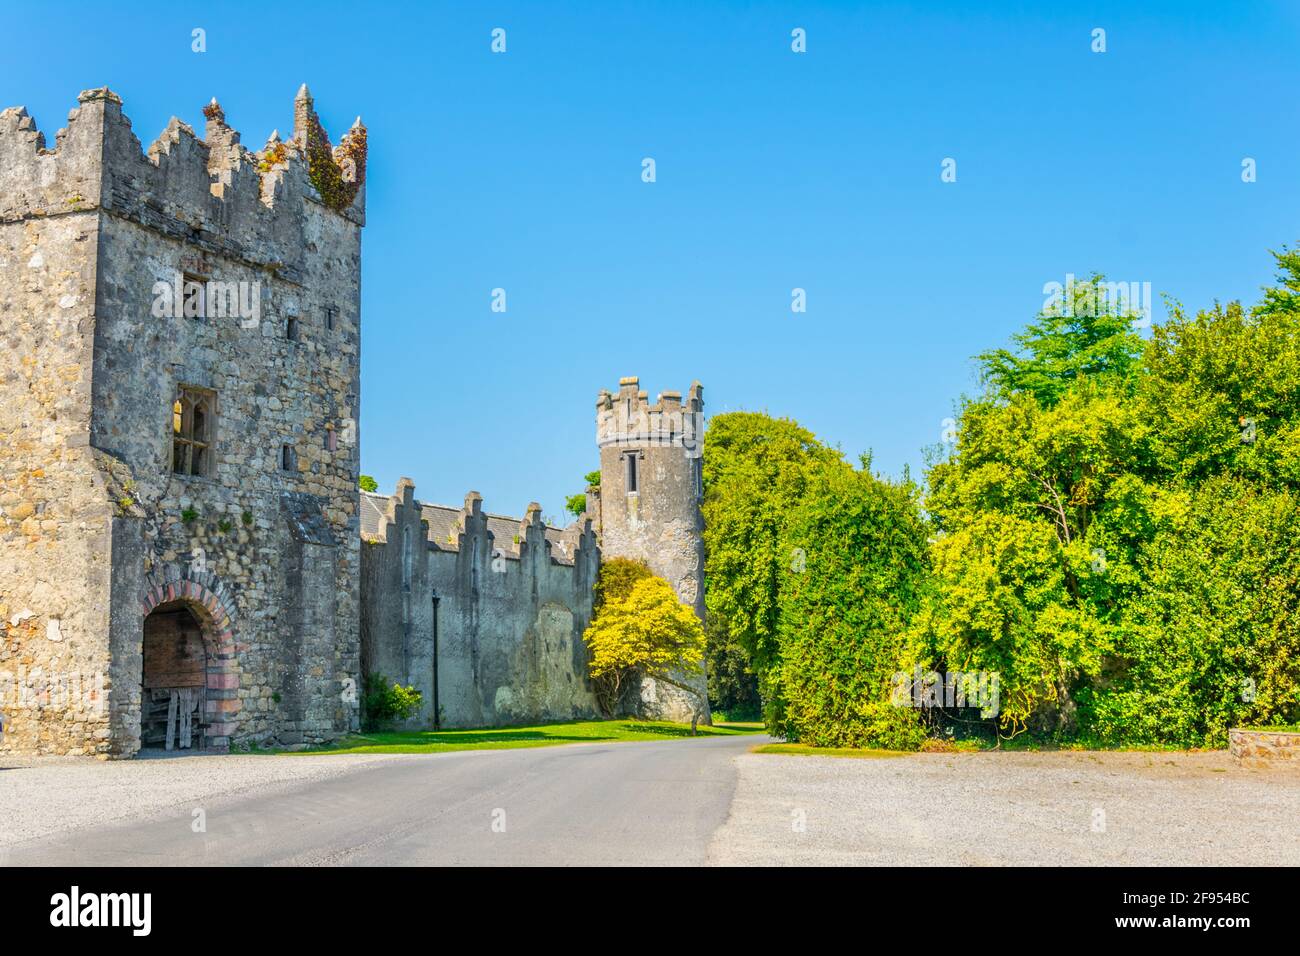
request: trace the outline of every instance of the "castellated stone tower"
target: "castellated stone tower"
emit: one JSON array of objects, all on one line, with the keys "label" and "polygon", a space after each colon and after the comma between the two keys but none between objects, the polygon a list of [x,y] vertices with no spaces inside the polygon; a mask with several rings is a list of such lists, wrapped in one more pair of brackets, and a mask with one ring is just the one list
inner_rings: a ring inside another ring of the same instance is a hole
[{"label": "castellated stone tower", "polygon": [[174,117],[146,153],[113,91],[84,91],[52,150],[22,107],[0,111],[0,704],[7,725],[0,751],[128,756],[143,746],[222,749],[254,740],[292,744],[326,739],[357,727],[359,559],[358,472],[360,274],[366,135],[360,121],[332,147],[304,85],[294,102],[294,136],[285,142],[275,133],[259,153],[243,147],[215,100],[207,108],[204,138]]},{"label": "castellated stone tower", "polygon": [[[617,394],[603,389],[597,398],[596,417],[601,479],[600,489],[589,489],[589,508],[599,528],[602,556],[640,559],[675,588],[679,598],[704,619],[704,555],[701,514],[703,433],[704,427],[702,385],[693,382],[684,404],[680,392],[663,392],[652,406],[636,377],[621,378]],[[695,703],[681,689],[648,679],[642,683],[640,708],[644,716],[689,722]],[[692,681],[703,695],[706,681],[702,675]],[[707,694],[703,719],[708,723]]]}]

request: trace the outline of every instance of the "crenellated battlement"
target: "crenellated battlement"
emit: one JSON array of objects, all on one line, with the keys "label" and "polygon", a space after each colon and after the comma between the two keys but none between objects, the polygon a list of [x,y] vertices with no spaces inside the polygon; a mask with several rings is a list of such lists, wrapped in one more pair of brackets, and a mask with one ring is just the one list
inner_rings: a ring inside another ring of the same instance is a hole
[{"label": "crenellated battlement", "polygon": [[467,492],[462,508],[420,502],[414,498],[414,483],[403,477],[391,497],[367,492],[361,495],[361,532],[363,539],[375,543],[391,543],[395,532],[405,524],[423,523],[422,537],[431,551],[458,552],[465,550],[465,542],[478,537],[482,554],[516,562],[532,549],[560,565],[573,565],[580,556],[594,553],[598,550],[591,519],[586,516],[563,528],[545,523],[540,504],[531,501],[521,519],[484,511],[482,496],[476,491]]},{"label": "crenellated battlement", "polygon": [[0,222],[53,217],[75,212],[101,211],[133,221],[209,253],[227,256],[272,269],[292,280],[301,269],[308,205],[327,209],[358,227],[364,226],[366,130],[359,119],[334,148],[315,114],[312,97],[304,84],[294,100],[294,136],[285,143],[274,133],[262,149],[254,153],[240,143],[240,134],[226,124],[224,112],[215,99],[203,110],[207,123],[202,140],[187,123],[173,117],[156,140],[143,150],[118,95],[106,88],[83,91],[51,150],[33,118],[21,106],[0,111]]},{"label": "crenellated battlement", "polygon": [[662,391],[653,405],[649,403],[648,393],[639,387],[639,378],[621,377],[617,393],[602,389],[597,398],[597,447],[618,446],[682,446],[692,458],[701,453],[704,425],[702,385],[697,381],[692,383],[684,403],[680,391]]}]

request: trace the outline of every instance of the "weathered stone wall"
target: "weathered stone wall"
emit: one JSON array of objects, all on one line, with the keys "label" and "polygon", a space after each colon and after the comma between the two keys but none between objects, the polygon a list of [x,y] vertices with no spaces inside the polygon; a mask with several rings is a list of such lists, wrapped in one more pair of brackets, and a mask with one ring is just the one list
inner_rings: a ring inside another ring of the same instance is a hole
[{"label": "weathered stone wall", "polygon": [[[212,747],[253,740],[293,743],[326,739],[357,726],[360,548],[357,510],[360,316],[359,278],[364,189],[347,208],[328,208],[312,184],[304,146],[314,114],[305,86],[295,104],[295,139],[254,154],[243,148],[214,102],[203,142],[175,119],[145,155],[112,92],[84,92],[55,151],[46,151],[21,111],[0,114],[0,334],[5,337],[0,434],[4,434],[0,604],[33,616],[7,632],[0,668],[24,661],[81,662],[107,673],[108,708],[92,725],[55,711],[12,713],[7,749],[131,754],[138,747],[143,619],[158,604],[183,601],[202,622],[209,660],[203,724]],[[172,472],[172,404],[181,385],[215,393],[214,462],[206,475],[182,476]],[[254,311],[196,317],[159,314],[156,283],[171,283],[180,272],[211,281],[256,291]],[[59,650],[44,636],[51,621],[61,621]],[[282,468],[285,445],[295,451],[290,470]]]},{"label": "weathered stone wall", "polygon": [[501,532],[506,519],[492,518],[499,532],[492,531],[480,497],[472,492],[448,528],[431,528],[430,509],[414,499],[414,484],[404,478],[391,498],[370,495],[364,505],[383,511],[374,531],[362,545],[362,640],[365,671],[415,686],[423,695],[423,711],[407,723],[416,728],[433,726],[434,610],[437,596],[438,696],[442,727],[492,726],[597,716],[598,709],[587,679],[587,653],[581,635],[590,622],[593,585],[600,555],[588,521],[563,532],[543,525],[539,507],[533,504],[507,540]]},{"label": "weathered stone wall", "polygon": [[1269,731],[1233,728],[1229,732],[1230,753],[1239,761],[1248,764],[1277,761],[1300,761],[1300,731]]},{"label": "weathered stone wall", "polygon": [[[621,557],[644,560],[653,572],[672,584],[682,602],[691,606],[704,621],[704,554],[700,500],[702,489],[703,407],[702,386],[693,383],[684,404],[680,392],[664,392],[653,406],[635,377],[621,378],[618,393],[602,392],[597,401],[597,438],[600,454],[601,483],[593,498],[602,551],[606,558]],[[640,710],[645,716],[687,722],[702,698],[704,719],[708,721],[706,682],[703,674],[685,681],[698,692],[694,696],[661,681],[643,680],[640,689]],[[635,459],[636,489],[630,488],[629,456]]]},{"label": "weathered stone wall", "polygon": [[43,140],[23,110],[6,110],[0,114],[0,707],[7,721],[1,749],[66,754],[105,752],[110,744],[106,709],[108,596],[113,509],[89,444],[98,214],[92,208],[97,197],[99,132],[92,124],[72,125],[59,153],[42,152]]}]

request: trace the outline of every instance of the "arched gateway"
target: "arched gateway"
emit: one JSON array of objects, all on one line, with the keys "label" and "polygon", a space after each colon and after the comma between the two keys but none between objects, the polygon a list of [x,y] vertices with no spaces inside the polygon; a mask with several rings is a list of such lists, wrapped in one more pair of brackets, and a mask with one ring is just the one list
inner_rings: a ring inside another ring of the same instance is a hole
[{"label": "arched gateway", "polygon": [[143,625],[140,722],[139,732],[141,748],[182,749],[228,749],[239,711],[239,676],[234,664],[235,652],[230,614],[224,600],[199,581],[183,579],[150,588],[142,595]]}]

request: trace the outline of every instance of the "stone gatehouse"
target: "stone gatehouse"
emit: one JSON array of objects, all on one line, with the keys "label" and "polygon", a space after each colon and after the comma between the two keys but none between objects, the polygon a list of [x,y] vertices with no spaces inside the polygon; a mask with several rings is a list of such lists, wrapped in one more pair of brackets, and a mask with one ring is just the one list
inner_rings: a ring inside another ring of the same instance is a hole
[{"label": "stone gatehouse", "polygon": [[[360,251],[365,215],[366,130],[359,121],[333,147],[304,85],[294,100],[293,136],[247,150],[214,99],[202,139],[176,118],[145,151],[110,89],[84,91],[52,147],[21,107],[0,111],[0,713],[5,720],[0,752],[128,756],[145,747],[224,749],[248,743],[291,745],[324,741],[357,729],[364,672],[380,673],[424,690],[424,710],[413,725],[471,726],[595,714],[582,641],[601,553],[643,557],[703,614],[698,458],[703,394],[666,393],[652,406],[633,378],[597,399],[602,482],[583,521],[564,530],[545,526],[535,505],[518,521],[488,514],[474,493],[457,509],[418,503],[408,480],[389,498],[359,493]],[[687,717],[679,696],[645,683],[640,710],[651,715]]]},{"label": "stone gatehouse", "polygon": [[250,153],[212,102],[203,139],[175,118],[145,152],[110,89],[84,91],[51,149],[24,109],[0,111],[0,664],[5,750],[128,755],[173,727],[173,745],[224,748],[234,740],[316,741],[357,727],[359,576],[358,472],[360,245],[364,214],[364,128],[358,124],[331,150],[304,85],[294,104],[294,136]]}]

